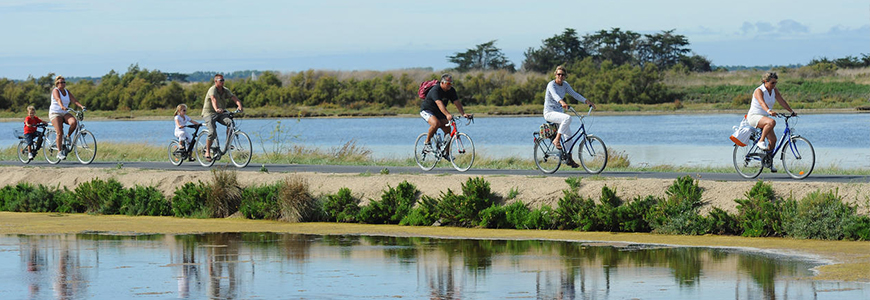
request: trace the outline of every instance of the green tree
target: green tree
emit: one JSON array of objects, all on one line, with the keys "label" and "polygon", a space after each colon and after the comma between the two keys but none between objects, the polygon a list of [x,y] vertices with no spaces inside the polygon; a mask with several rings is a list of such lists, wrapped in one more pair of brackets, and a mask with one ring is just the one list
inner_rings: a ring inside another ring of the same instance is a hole
[{"label": "green tree", "polygon": [[496,40],[477,45],[474,49],[469,49],[465,52],[457,53],[453,56],[448,56],[450,62],[457,64],[456,71],[465,72],[472,70],[503,70],[515,71],[515,65],[507,60],[505,56],[500,49],[494,46]]},{"label": "green tree", "polygon": [[[678,35],[674,34],[675,29],[665,31],[660,33],[649,35],[645,35],[643,40],[639,48],[639,59],[643,64],[648,63],[653,63],[660,69],[666,69],[680,63],[687,54],[692,51],[688,48],[689,43],[687,38],[682,35]],[[693,66],[687,65],[691,70]]]},{"label": "green tree", "polygon": [[589,55],[579,39],[576,30],[567,27],[561,35],[556,35],[550,38],[543,40],[543,44],[539,49],[530,48],[524,53],[525,59],[522,65],[522,69],[528,71],[532,71],[544,73],[548,73],[553,70],[556,66],[570,63],[577,60],[581,60]]},{"label": "green tree", "polygon": [[605,30],[601,30],[594,34],[584,36],[582,44],[595,60],[600,63],[607,60],[611,61],[615,65],[632,64],[636,62],[636,57],[639,46],[641,42],[640,40],[641,34],[630,31],[623,31],[619,28],[612,28],[609,32]]}]

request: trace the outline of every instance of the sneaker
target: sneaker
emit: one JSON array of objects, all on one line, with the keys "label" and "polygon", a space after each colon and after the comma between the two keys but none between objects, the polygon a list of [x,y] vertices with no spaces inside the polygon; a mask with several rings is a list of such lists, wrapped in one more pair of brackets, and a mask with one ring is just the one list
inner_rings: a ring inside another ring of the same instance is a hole
[{"label": "sneaker", "polygon": [[428,144],[424,144],[424,150],[423,148],[424,153],[431,153],[436,152],[431,143],[426,143]]},{"label": "sneaker", "polygon": [[763,141],[759,141],[756,145],[759,149],[767,151],[768,149],[768,145],[766,141],[762,140]]},{"label": "sneaker", "polygon": [[66,156],[63,152],[61,152],[57,154],[57,158],[60,160],[65,160]]},{"label": "sneaker", "polygon": [[777,173],[778,170],[771,164],[769,168],[772,173]]},{"label": "sneaker", "polygon": [[31,152],[32,153],[28,153],[28,159],[31,160],[34,158],[34,154]]}]

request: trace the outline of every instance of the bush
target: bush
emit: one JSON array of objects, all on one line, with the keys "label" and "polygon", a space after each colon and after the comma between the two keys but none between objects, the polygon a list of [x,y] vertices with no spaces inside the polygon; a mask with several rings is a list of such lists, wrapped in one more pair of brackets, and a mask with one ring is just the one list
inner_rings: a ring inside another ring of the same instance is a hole
[{"label": "bush", "polygon": [[619,231],[626,232],[650,232],[651,230],[649,223],[644,218],[645,214],[655,206],[659,199],[651,195],[644,198],[639,197],[627,203],[624,203],[617,208],[617,218],[619,221]]},{"label": "bush", "polygon": [[276,220],[280,218],[280,209],[278,203],[279,191],[279,184],[273,184],[264,186],[252,187],[248,187],[242,190],[241,197],[241,203],[239,210],[245,218],[252,219],[261,219]]},{"label": "bush", "polygon": [[360,210],[359,204],[359,200],[353,197],[349,188],[342,188],[335,194],[327,195],[323,207],[326,221],[345,222],[356,222],[358,214]]},{"label": "bush", "polygon": [[209,194],[207,185],[201,182],[196,183],[188,182],[175,190],[174,195],[171,199],[171,206],[172,214],[177,217],[188,217],[207,218],[211,216],[205,204]]},{"label": "bush", "polygon": [[616,191],[609,188],[606,185],[602,188],[600,200],[601,203],[595,207],[595,216],[597,225],[595,226],[594,230],[610,231],[613,232],[619,231],[620,220],[618,216],[617,209],[622,203],[622,200],[616,196]]},{"label": "bush", "polygon": [[576,229],[584,231],[588,231],[593,230],[596,223],[594,216],[595,214],[595,204],[593,200],[589,199],[585,199],[578,194],[575,189],[563,191],[563,197],[559,200],[558,205],[555,211],[554,223],[554,227],[560,229]]},{"label": "bush", "polygon": [[456,226],[467,227],[476,225],[480,223],[480,212],[492,206],[494,202],[489,183],[481,177],[469,178],[462,186],[463,195],[458,195],[449,189],[446,193],[442,192],[440,199],[437,204],[437,210],[439,214],[439,219],[445,224]]},{"label": "bush", "polygon": [[532,229],[547,230],[554,228],[554,222],[555,212],[552,207],[543,204],[540,208],[531,210],[527,217],[526,224],[526,228]]},{"label": "bush", "polygon": [[51,212],[56,211],[61,204],[59,194],[64,192],[55,189],[50,189],[41,184],[35,187],[28,183],[20,183],[14,186],[7,186],[0,189],[0,210],[16,212]]},{"label": "bush", "polygon": [[400,221],[400,225],[423,226],[427,226],[432,225],[438,221],[439,221],[438,200],[434,199],[434,198],[423,195],[420,200],[418,205],[412,209],[408,215],[407,215]]},{"label": "bush", "polygon": [[121,206],[124,201],[128,201],[127,196],[121,183],[114,179],[109,179],[107,182],[100,179],[95,179],[91,181],[82,183],[74,190],[76,201],[85,205],[85,212],[92,213],[97,213],[109,215],[114,214],[118,214]]},{"label": "bush", "polygon": [[853,221],[856,209],[848,204],[843,203],[841,198],[833,191],[824,192],[816,191],[809,194],[799,201],[789,201],[784,205],[782,225],[789,236],[802,239],[814,239],[837,240],[842,239]]},{"label": "bush", "polygon": [[480,218],[481,220],[479,224],[480,227],[489,228],[513,228],[512,224],[507,221],[505,206],[499,205],[494,205],[480,212]]},{"label": "bush", "polygon": [[238,211],[241,203],[241,193],[242,189],[239,185],[235,171],[229,171],[218,169],[212,169],[213,181],[208,185],[205,206],[210,217],[217,218],[222,218],[227,217]]},{"label": "bush", "polygon": [[845,225],[844,232],[844,238],[852,240],[861,240],[866,241],[870,240],[870,217],[866,216],[856,216],[851,217],[849,222]]},{"label": "bush", "polygon": [[510,227],[517,229],[528,229],[527,222],[530,212],[529,208],[523,203],[519,201],[516,201],[504,207],[505,216],[506,220]]},{"label": "bush", "polygon": [[171,214],[171,208],[168,202],[162,193],[153,187],[145,187],[137,185],[133,188],[127,190],[127,197],[123,200],[118,212],[130,216],[167,216]]},{"label": "bush", "polygon": [[278,195],[278,202],[280,210],[280,220],[288,222],[293,222],[316,221],[322,218],[323,213],[315,198],[310,194],[307,182],[303,179],[294,175],[293,177],[287,178],[279,184]]},{"label": "bush", "polygon": [[709,233],[720,235],[735,235],[742,231],[736,217],[717,207],[714,207],[707,217],[707,222],[709,226]]},{"label": "bush", "polygon": [[647,213],[644,218],[649,224],[651,229],[655,232],[669,234],[702,234],[706,233],[707,228],[705,219],[699,215],[699,208],[702,204],[701,199],[702,191],[694,179],[689,176],[684,176],[676,179],[666,192],[667,196],[665,200],[656,202]]},{"label": "bush", "polygon": [[402,219],[408,214],[415,203],[418,192],[415,186],[405,181],[404,181],[395,188],[390,187],[383,193],[380,201],[373,201],[368,205],[361,209],[359,215],[361,221],[371,224],[399,224]]},{"label": "bush", "polygon": [[772,186],[759,180],[750,190],[745,193],[745,199],[734,199],[738,203],[737,210],[738,210],[737,219],[742,230],[742,236],[752,237],[779,236],[783,236],[782,221],[780,214],[782,208],[780,203],[776,201]]}]

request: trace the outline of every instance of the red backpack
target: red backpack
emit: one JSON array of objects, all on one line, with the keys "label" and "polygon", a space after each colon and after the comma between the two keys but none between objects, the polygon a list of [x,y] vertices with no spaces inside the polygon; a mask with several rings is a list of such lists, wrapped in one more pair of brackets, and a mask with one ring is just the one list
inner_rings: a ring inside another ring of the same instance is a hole
[{"label": "red backpack", "polygon": [[438,79],[432,79],[434,80],[425,81],[421,83],[418,93],[419,98],[421,99],[425,99],[430,89],[434,86],[438,84]]}]

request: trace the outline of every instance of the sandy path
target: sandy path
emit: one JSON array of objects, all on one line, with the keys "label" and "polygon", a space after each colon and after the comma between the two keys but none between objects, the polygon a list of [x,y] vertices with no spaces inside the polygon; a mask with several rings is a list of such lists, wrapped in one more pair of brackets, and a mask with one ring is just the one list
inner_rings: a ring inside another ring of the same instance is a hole
[{"label": "sandy path", "polygon": [[[459,193],[462,185],[472,175],[392,174],[387,175],[375,174],[292,173],[237,172],[239,180],[243,186],[270,184],[291,176],[299,176],[307,182],[312,193],[318,195],[334,193],[343,187],[350,188],[353,194],[365,202],[373,198],[377,199],[388,186],[395,187],[404,180],[414,184],[423,194],[436,197],[450,189]],[[133,169],[51,168],[10,166],[0,169],[0,186],[13,185],[23,182],[74,189],[78,184],[98,178],[105,180],[113,177],[127,187],[138,185],[154,186],[168,196],[172,195],[177,188],[188,182],[211,181],[213,177],[209,171],[173,171]],[[558,199],[563,195],[562,191],[568,187],[563,178],[532,176],[484,176],[493,192],[501,196],[507,196],[513,188],[519,192],[516,198],[535,207],[545,204],[556,206]],[[598,200],[602,186],[615,188],[618,196],[625,200],[652,195],[664,197],[667,187],[673,183],[673,179],[597,178],[593,179],[587,178],[581,182],[580,194]],[[859,205],[861,213],[867,213],[870,200],[870,183],[831,183],[804,181],[774,183],[774,189],[777,194],[784,197],[791,195],[798,199],[815,190],[827,191],[836,189],[845,201]],[[732,212],[736,211],[736,204],[733,200],[740,197],[754,185],[755,181],[742,181],[726,182],[701,179],[698,184],[704,189],[705,212],[713,206],[722,208]]]}]

